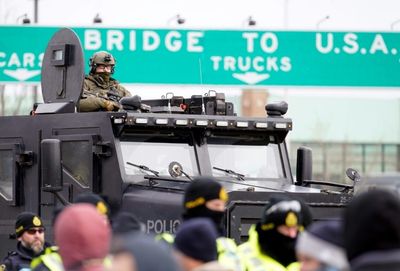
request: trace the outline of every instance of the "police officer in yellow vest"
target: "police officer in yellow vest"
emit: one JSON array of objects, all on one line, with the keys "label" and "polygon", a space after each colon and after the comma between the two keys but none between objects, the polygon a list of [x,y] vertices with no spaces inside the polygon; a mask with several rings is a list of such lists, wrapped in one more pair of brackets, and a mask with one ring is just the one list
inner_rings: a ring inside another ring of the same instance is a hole
[{"label": "police officer in yellow vest", "polygon": [[280,197],[272,197],[263,212],[260,222],[250,228],[249,235],[249,240],[245,243],[239,246],[239,252],[242,260],[248,271],[288,271],[300,270],[300,265],[296,262],[295,249],[295,244],[298,232],[303,230],[304,226],[304,213],[309,213],[309,211],[305,212],[301,208],[309,208],[296,200]]},{"label": "police officer in yellow vest", "polygon": [[22,212],[17,217],[15,225],[15,236],[18,241],[16,250],[8,253],[0,266],[0,270],[7,271],[30,270],[30,264],[33,258],[43,255],[44,251],[51,245],[45,241],[45,228],[39,216],[34,213],[28,212]]},{"label": "police officer in yellow vest", "polygon": [[100,111],[118,111],[120,107],[119,100],[123,97],[128,97],[132,95],[127,89],[120,85],[118,81],[111,77],[114,73],[116,62],[115,58],[109,53],[105,51],[101,51],[94,53],[89,62],[90,69],[90,73],[85,77],[82,96],[79,105],[79,111],[83,112]]},{"label": "police officer in yellow vest", "polygon": [[[218,262],[222,265],[236,271],[244,270],[237,252],[237,246],[233,239],[225,237],[225,230],[224,221],[226,205],[228,198],[226,191],[218,181],[211,177],[197,177],[194,181],[190,183],[185,192],[183,205],[184,209],[183,218],[185,220],[202,217],[210,218],[214,223],[219,233],[217,240]],[[172,243],[174,238],[171,234],[164,234],[159,237],[167,242]]]}]

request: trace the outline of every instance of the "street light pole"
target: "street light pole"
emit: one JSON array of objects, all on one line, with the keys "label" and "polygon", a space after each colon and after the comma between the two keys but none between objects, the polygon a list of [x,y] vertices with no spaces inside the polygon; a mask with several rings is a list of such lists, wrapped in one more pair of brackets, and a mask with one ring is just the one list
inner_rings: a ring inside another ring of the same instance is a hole
[{"label": "street light pole", "polygon": [[171,25],[173,23],[177,23],[175,24],[181,25],[185,24],[186,20],[186,19],[180,16],[180,14],[178,14],[168,20],[167,23],[167,25]]},{"label": "street light pole", "polygon": [[396,19],[398,20],[393,21],[390,26],[390,30],[394,30],[394,26],[400,22],[400,19]]},{"label": "street light pole", "polygon": [[327,20],[331,18],[329,17],[331,16],[327,15],[326,16],[319,20],[316,24],[316,29],[319,29],[321,24]]},{"label": "street light pole", "polygon": [[38,1],[40,0],[34,0],[34,23],[37,24],[38,22]]},{"label": "street light pole", "polygon": [[16,19],[16,23],[18,24],[20,23],[20,19],[22,19],[22,24],[27,25],[25,24],[30,24],[31,22],[26,13],[20,16]]},{"label": "street light pole", "polygon": [[[34,24],[37,24],[38,22],[38,4],[39,0],[34,0]],[[33,96],[33,104],[37,103],[38,99],[38,85],[36,84],[32,86]]]},{"label": "street light pole", "polygon": [[100,13],[97,13],[94,18],[93,20],[93,24],[101,24],[102,23],[102,19],[99,14]]},{"label": "street light pole", "polygon": [[284,17],[284,28],[286,31],[288,27],[289,13],[288,15],[289,11],[289,0],[285,0],[284,3],[284,15],[283,13]]}]

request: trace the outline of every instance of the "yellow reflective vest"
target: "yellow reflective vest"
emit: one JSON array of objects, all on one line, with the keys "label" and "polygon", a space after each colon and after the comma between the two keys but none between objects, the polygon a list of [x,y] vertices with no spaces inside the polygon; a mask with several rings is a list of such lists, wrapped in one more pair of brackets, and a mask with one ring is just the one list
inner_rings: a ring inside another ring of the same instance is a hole
[{"label": "yellow reflective vest", "polygon": [[58,252],[58,247],[55,246],[51,246],[53,247],[46,248],[45,252],[40,256],[36,258],[31,261],[31,269],[33,270],[41,264],[43,263],[50,271],[63,271],[64,269],[61,257]]},{"label": "yellow reflective vest", "polygon": [[234,240],[226,237],[220,237],[215,241],[217,242],[218,262],[223,266],[230,269],[237,271],[243,271],[245,270],[241,260],[238,253],[238,248]]},{"label": "yellow reflective vest", "polygon": [[[54,246],[47,248],[44,253],[40,256],[32,260],[30,265],[31,269],[32,270],[33,270],[41,264],[45,265],[50,271],[64,271],[64,268],[60,254],[58,252],[58,248],[57,246]],[[106,257],[103,261],[104,266],[108,268],[112,266],[111,258],[110,257]]]},{"label": "yellow reflective vest", "polygon": [[291,263],[287,268],[274,259],[263,253],[262,253],[258,243],[258,235],[255,229],[255,224],[249,229],[249,240],[238,247],[239,256],[244,266],[246,271],[300,271],[300,264],[297,262]]}]

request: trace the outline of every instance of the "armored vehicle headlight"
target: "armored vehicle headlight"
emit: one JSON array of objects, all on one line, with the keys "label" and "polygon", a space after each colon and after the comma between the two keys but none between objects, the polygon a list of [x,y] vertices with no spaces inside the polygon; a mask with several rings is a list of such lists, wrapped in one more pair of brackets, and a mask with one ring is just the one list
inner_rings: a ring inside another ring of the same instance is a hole
[{"label": "armored vehicle headlight", "polygon": [[243,128],[247,128],[248,126],[248,122],[239,121],[236,123],[236,127]]},{"label": "armored vehicle headlight", "polygon": [[135,123],[138,124],[147,124],[148,123],[148,119],[146,118],[136,118]]},{"label": "armored vehicle headlight", "polygon": [[276,123],[275,126],[275,128],[280,129],[286,129],[287,128],[287,124],[285,123]]},{"label": "armored vehicle headlight", "polygon": [[113,124],[122,124],[126,121],[125,120],[124,118],[114,118],[113,122],[115,123]]},{"label": "armored vehicle headlight", "polygon": [[208,124],[208,120],[197,120],[196,122],[196,126],[207,126]]},{"label": "armored vehicle headlight", "polygon": [[168,123],[168,119],[156,119],[155,123],[159,125],[167,125]]},{"label": "armored vehicle headlight", "polygon": [[260,122],[259,122],[255,124],[255,127],[260,129],[264,129],[268,128],[268,123]]},{"label": "armored vehicle headlight", "polygon": [[227,127],[228,125],[228,121],[216,121],[216,126],[219,127]]},{"label": "armored vehicle headlight", "polygon": [[175,124],[180,126],[184,126],[188,125],[188,120],[184,119],[177,119],[175,122]]}]

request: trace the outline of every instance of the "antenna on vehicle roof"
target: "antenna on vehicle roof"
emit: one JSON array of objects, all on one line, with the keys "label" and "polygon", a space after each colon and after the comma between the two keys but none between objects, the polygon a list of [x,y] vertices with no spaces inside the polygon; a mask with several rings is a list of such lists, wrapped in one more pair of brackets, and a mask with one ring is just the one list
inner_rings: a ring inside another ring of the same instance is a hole
[{"label": "antenna on vehicle roof", "polygon": [[198,60],[199,64],[199,72],[200,84],[203,85],[203,79],[202,64],[200,57]]},{"label": "antenna on vehicle roof", "polygon": [[[174,93],[172,92],[168,92],[165,94],[165,98],[168,99],[168,113],[171,113],[171,98],[175,97],[174,96]],[[168,97],[170,94],[170,98]]]},{"label": "antenna on vehicle roof", "polygon": [[[200,84],[203,85],[203,80],[202,63],[200,58],[198,59],[199,65],[199,72]],[[203,116],[205,113],[205,112],[204,95],[201,96],[202,105],[201,109],[202,111]]]}]

